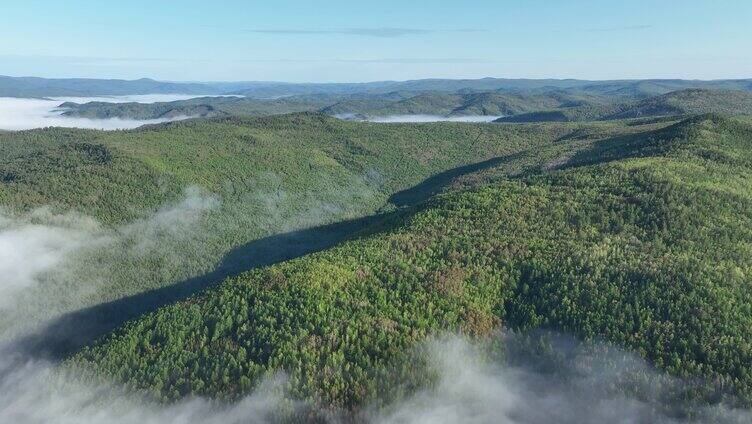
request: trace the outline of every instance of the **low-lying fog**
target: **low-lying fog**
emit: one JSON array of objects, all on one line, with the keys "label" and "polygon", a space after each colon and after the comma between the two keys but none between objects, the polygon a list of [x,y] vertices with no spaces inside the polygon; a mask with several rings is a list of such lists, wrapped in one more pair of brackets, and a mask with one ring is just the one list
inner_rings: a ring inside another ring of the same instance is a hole
[{"label": "low-lying fog", "polygon": [[370,424],[550,424],[649,424],[713,423],[730,424],[750,423],[750,412],[719,404],[712,406],[694,406],[680,395],[686,388],[682,382],[656,372],[642,360],[631,354],[603,345],[585,345],[565,336],[544,334],[540,343],[522,336],[502,333],[503,353],[491,354],[481,345],[462,337],[443,337],[427,342],[416,350],[414,361],[421,371],[433,376],[431,385],[385,404],[368,407],[350,419],[334,411],[319,411],[303,402],[291,401],[287,394],[289,387],[284,375],[271,376],[246,397],[228,404],[201,398],[190,398],[173,404],[157,404],[114,383],[85,381],[76,377],[78,369],[62,369],[47,361],[26,359],[15,355],[11,348],[5,356],[0,356],[0,422],[24,424],[60,423],[65,424],[187,424],[191,423],[228,424],[296,422],[305,417],[317,417],[316,422],[336,424],[351,422]]},{"label": "low-lying fog", "polygon": [[86,103],[95,101],[100,102],[120,103],[129,102],[150,103],[183,100],[204,96],[192,95],[168,94],[151,94],[149,95],[138,95],[99,97],[60,97],[40,99],[34,98],[10,98],[0,97],[0,130],[22,130],[55,126],[106,130],[127,129],[135,128],[147,124],[151,124],[187,118],[182,117],[167,119],[141,120],[119,119],[121,118],[96,119],[62,116],[63,111],[58,108],[64,102]]}]

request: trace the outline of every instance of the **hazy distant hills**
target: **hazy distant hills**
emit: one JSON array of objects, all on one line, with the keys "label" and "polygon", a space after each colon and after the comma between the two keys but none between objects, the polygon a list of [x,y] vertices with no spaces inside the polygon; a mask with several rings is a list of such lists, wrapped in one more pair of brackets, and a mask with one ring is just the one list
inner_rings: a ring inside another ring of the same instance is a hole
[{"label": "hazy distant hills", "polygon": [[49,79],[33,77],[16,77],[0,76],[0,97],[36,97],[59,96],[86,96],[152,94],[219,94],[218,90],[203,84],[161,82],[146,78],[135,80],[97,79]]},{"label": "hazy distant hills", "polygon": [[225,115],[248,116],[262,116],[306,111],[319,112],[335,116],[352,116],[364,118],[383,117],[401,115],[429,115],[446,117],[479,115],[488,116],[503,116],[556,108],[590,105],[603,106],[612,101],[604,97],[558,91],[541,94],[522,94],[497,92],[450,93],[440,92],[394,92],[383,94],[358,94],[348,95],[326,94],[312,94],[269,99],[261,99],[245,97],[208,97],[150,104],[124,103],[119,104],[96,102],[81,104],[66,102],[60,106],[66,110],[65,115],[89,118],[158,119],[178,116],[207,117]]},{"label": "hazy distant hills", "polygon": [[263,116],[300,112],[317,112],[350,119],[363,119],[409,115],[427,115],[445,117],[480,116],[503,116],[497,122],[575,122],[717,113],[732,115],[752,115],[752,92],[725,90],[685,89],[642,99],[624,98],[617,96],[595,95],[582,92],[556,89],[549,92],[527,94],[498,91],[465,93],[427,92],[394,92],[383,94],[311,94],[269,99],[242,97],[207,97],[149,104],[133,103],[110,103],[94,102],[83,104],[67,102],[61,105],[66,116],[100,119],[112,118],[131,119],[160,119],[180,117],[249,116]]},{"label": "hazy distant hills", "polygon": [[212,82],[190,83],[164,82],[146,78],[135,80],[103,79],[50,79],[31,77],[18,77],[0,76],[0,96],[21,97],[120,95],[137,94],[234,94],[257,98],[275,98],[287,96],[322,94],[350,95],[358,93],[381,94],[396,92],[475,92],[500,91],[522,93],[538,93],[559,90],[585,93],[593,95],[644,98],[683,89],[719,89],[752,91],[752,79],[703,81],[697,80],[624,80],[596,81],[565,79],[506,79],[494,78],[472,79],[428,79],[404,81],[387,81],[363,83],[295,83],[273,82]]},{"label": "hazy distant hills", "polygon": [[413,92],[426,91],[452,92],[469,91],[500,91],[524,93],[531,93],[561,90],[608,96],[631,97],[648,97],[688,88],[711,89],[752,90],[752,79],[703,81],[697,80],[629,80],[597,81],[566,79],[510,79],[485,78],[481,79],[450,80],[446,79],[429,79],[395,82],[378,82],[354,84],[301,84],[279,83],[249,83],[248,87],[241,89],[242,83],[227,92],[254,97],[273,97],[306,94],[329,93],[344,94],[363,93],[382,94],[397,91],[409,91]]},{"label": "hazy distant hills", "polygon": [[723,90],[686,89],[656,96],[637,101],[599,105],[587,104],[576,107],[537,111],[500,118],[497,122],[567,122],[624,119],[650,117],[675,116],[708,113],[718,113],[732,115],[752,115],[752,93],[741,91]]}]

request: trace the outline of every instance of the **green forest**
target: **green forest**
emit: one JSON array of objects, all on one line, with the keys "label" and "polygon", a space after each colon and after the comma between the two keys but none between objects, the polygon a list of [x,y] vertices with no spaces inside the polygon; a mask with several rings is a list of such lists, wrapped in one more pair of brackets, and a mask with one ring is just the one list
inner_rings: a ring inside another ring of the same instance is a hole
[{"label": "green forest", "polygon": [[[404,351],[432,334],[451,330],[483,337],[501,325],[516,329],[546,328],[570,332],[585,339],[604,339],[639,352],[659,368],[683,377],[703,377],[709,384],[696,396],[738,395],[745,404],[752,394],[750,290],[745,282],[750,269],[752,148],[752,125],[710,114],[633,136],[605,138],[576,153],[562,169],[506,177],[492,169],[427,202],[387,214],[377,228],[332,249],[234,277],[210,291],[144,316],[74,356],[69,363],[83,364],[167,400],[197,393],[231,400],[249,391],[261,377],[281,368],[289,373],[292,393],[331,407],[352,408],[374,398],[390,378],[405,378],[414,369],[400,360]],[[401,372],[385,379],[387,369]]]},{"label": "green forest", "polygon": [[[265,117],[222,116],[154,125],[121,132],[54,128],[0,133],[0,203],[9,215],[21,217],[43,208],[56,214],[72,213],[98,222],[97,230],[116,241],[87,250],[72,273],[76,278],[37,287],[18,300],[23,307],[0,320],[1,329],[12,335],[15,320],[31,325],[54,317],[53,322],[28,340],[86,378],[118,382],[157,401],[167,403],[198,396],[232,403],[253,392],[261,382],[282,371],[288,376],[283,387],[290,399],[304,399],[320,410],[357,412],[362,407],[389,401],[383,396],[400,396],[431,383],[411,353],[425,341],[446,334],[460,334],[478,340],[492,339],[501,327],[523,335],[543,330],[572,334],[580,340],[606,343],[635,353],[660,371],[697,384],[680,396],[695,403],[749,406],[752,401],[752,304],[748,278],[752,245],[752,121],[747,117],[679,111],[625,115],[623,119],[584,122],[384,124],[346,121],[311,112]],[[138,240],[130,231],[195,192],[208,204],[187,238],[178,238],[169,227],[155,235],[159,248],[132,254]],[[92,283],[84,297],[76,285]]]}]

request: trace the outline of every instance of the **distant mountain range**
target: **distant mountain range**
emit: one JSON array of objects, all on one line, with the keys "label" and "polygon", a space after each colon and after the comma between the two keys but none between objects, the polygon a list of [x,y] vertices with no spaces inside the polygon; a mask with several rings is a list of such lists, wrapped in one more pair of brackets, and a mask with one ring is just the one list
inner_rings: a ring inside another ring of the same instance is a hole
[{"label": "distant mountain range", "polygon": [[161,82],[146,78],[135,80],[100,79],[49,79],[33,77],[16,77],[0,76],[0,97],[37,97],[60,96],[109,96],[147,94],[219,94],[218,90],[204,84]]},{"label": "distant mountain range", "polygon": [[593,81],[569,79],[508,79],[494,78],[472,79],[427,79],[404,81],[387,81],[363,83],[295,83],[273,82],[201,82],[191,83],[158,81],[146,78],[135,80],[101,79],[49,79],[33,77],[18,77],[0,76],[0,96],[11,97],[81,96],[145,94],[203,94],[207,95],[234,94],[257,98],[275,98],[294,95],[331,94],[347,95],[356,93],[383,94],[394,92],[441,92],[460,93],[498,91],[529,94],[561,90],[597,95],[641,98],[663,94],[682,89],[719,89],[752,91],[752,79],[703,81],[670,79]]}]

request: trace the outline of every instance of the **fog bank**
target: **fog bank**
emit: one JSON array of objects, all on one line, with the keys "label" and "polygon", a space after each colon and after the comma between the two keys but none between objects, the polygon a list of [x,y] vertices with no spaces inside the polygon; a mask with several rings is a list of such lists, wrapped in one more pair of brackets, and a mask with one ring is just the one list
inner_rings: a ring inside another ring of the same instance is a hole
[{"label": "fog bank", "polygon": [[178,117],[167,119],[135,120],[115,118],[97,119],[63,116],[63,111],[58,108],[64,102],[86,103],[94,101],[116,103],[130,102],[149,103],[184,100],[203,96],[189,95],[153,94],[151,95],[140,95],[105,97],[61,97],[42,99],[0,97],[0,130],[24,130],[48,127],[63,127],[107,130],[130,129],[149,124],[153,124],[184,119],[189,117]]}]

